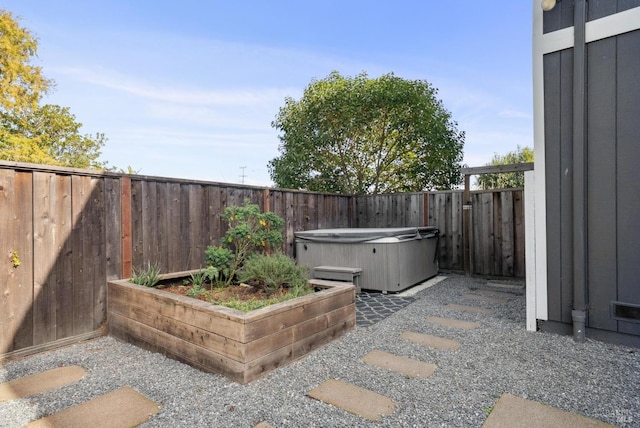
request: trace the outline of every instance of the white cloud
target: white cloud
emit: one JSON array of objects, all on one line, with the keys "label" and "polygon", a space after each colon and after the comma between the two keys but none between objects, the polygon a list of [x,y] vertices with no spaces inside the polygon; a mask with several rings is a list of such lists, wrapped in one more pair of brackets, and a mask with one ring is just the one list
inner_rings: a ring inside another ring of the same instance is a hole
[{"label": "white cloud", "polygon": [[66,75],[82,82],[117,90],[149,100],[160,101],[183,104],[204,105],[258,106],[277,102],[281,103],[284,98],[296,90],[289,88],[238,89],[218,91],[206,90],[180,90],[165,86],[154,86],[138,82],[134,79],[116,72],[104,70],[100,71],[82,68],[64,67],[54,68],[55,72]]}]

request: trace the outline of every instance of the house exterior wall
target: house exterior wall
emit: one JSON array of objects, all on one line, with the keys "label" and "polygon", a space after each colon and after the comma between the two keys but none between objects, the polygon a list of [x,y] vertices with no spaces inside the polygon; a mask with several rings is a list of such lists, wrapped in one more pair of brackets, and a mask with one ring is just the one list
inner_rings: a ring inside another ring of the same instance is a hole
[{"label": "house exterior wall", "polygon": [[[611,302],[640,306],[640,203],[640,78],[640,0],[588,0],[587,5],[585,35],[584,129],[576,125],[583,105],[576,105],[575,74],[580,72],[581,63],[575,61],[574,38],[579,33],[573,26],[575,1],[560,0],[552,11],[542,13],[539,1],[534,0],[534,132],[536,159],[536,265],[545,271],[536,275],[537,293],[544,292],[547,297],[546,308],[536,307],[536,314],[542,326],[571,326],[576,287],[585,287],[587,303],[587,329],[592,336],[609,334],[624,335],[640,336],[640,322],[623,321],[612,316]],[[585,136],[581,143],[576,144],[576,135],[583,132]],[[584,241],[579,236],[584,230]],[[582,221],[585,228],[577,227]]]}]

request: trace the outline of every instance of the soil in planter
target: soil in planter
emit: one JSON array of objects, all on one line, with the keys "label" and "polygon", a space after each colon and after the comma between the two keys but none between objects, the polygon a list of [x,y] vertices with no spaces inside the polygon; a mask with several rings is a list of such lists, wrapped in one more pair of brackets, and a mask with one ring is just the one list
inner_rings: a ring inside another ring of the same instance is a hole
[{"label": "soil in planter", "polygon": [[280,288],[273,292],[268,292],[259,287],[244,284],[218,288],[214,287],[210,289],[209,285],[204,286],[200,294],[196,295],[190,295],[193,285],[184,283],[179,281],[161,281],[156,288],[160,289],[164,291],[189,297],[215,304],[230,307],[247,312],[248,311],[261,308],[307,294],[314,292],[311,288],[304,293],[293,296],[287,288]]}]

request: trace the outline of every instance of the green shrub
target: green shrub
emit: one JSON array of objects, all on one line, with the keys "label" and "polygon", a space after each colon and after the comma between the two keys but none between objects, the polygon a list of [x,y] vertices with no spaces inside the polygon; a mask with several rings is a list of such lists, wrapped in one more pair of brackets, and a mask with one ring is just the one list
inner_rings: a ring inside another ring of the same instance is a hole
[{"label": "green shrub", "polygon": [[216,269],[215,278],[210,278],[211,281],[218,280],[220,275],[225,279],[229,277],[230,275],[234,254],[230,249],[219,246],[209,246],[205,251],[205,261],[206,269]]},{"label": "green shrub", "polygon": [[246,199],[242,206],[231,206],[226,208],[223,214],[223,218],[228,224],[228,229],[220,244],[225,247],[233,250],[237,258],[240,258],[242,262],[253,253],[265,253],[280,248],[283,242],[284,220],[273,213],[269,212],[261,212],[260,207]]},{"label": "green shrub", "polygon": [[203,271],[199,271],[199,272],[191,274],[191,288],[187,292],[187,296],[192,297],[197,297],[205,293],[205,289],[204,291],[203,286],[205,279],[205,274]]},{"label": "green shrub", "polygon": [[294,260],[283,254],[266,255],[264,254],[257,254],[248,258],[243,267],[238,273],[238,280],[264,289],[268,292],[273,292],[279,288],[286,288],[297,296],[304,293],[308,283],[308,273],[305,267],[297,266]]},{"label": "green shrub", "polygon": [[148,268],[139,270],[133,269],[132,273],[132,277],[130,280],[132,283],[149,287],[154,287],[160,280],[160,269],[156,262],[153,266],[149,261],[147,267]]},{"label": "green shrub", "polygon": [[228,224],[228,230],[222,238],[219,246],[209,246],[205,253],[205,260],[206,266],[215,266],[225,279],[225,285],[229,285],[235,280],[238,273],[243,267],[246,260],[255,254],[266,254],[281,247],[283,242],[284,220],[273,213],[263,213],[258,205],[252,204],[247,198],[242,206],[230,206],[225,209],[222,217]]}]

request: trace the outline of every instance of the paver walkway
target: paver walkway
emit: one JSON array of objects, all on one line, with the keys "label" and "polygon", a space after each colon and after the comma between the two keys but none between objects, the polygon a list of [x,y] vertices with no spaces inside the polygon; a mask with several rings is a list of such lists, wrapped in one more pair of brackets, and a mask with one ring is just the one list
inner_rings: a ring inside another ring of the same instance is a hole
[{"label": "paver walkway", "polygon": [[[483,426],[487,428],[543,427],[548,428],[611,427],[604,423],[507,394],[503,394]],[[389,398],[369,390],[337,380],[328,380],[307,394],[312,397],[370,420],[379,421],[385,416],[391,414],[395,408],[395,403]],[[397,372],[407,377],[429,377],[436,371],[436,365],[406,357],[396,355],[379,350],[374,350],[362,358],[361,362],[383,369]],[[400,338],[437,350],[448,351],[458,350],[462,345],[460,341],[450,338],[408,331],[401,333]],[[462,298],[471,301],[498,305],[507,303],[512,295],[496,291],[474,290],[474,293],[462,294]],[[454,318],[436,317],[427,317],[426,322],[470,332],[480,327],[481,323],[462,320]],[[443,307],[454,312],[463,312],[484,316],[496,314],[496,310],[472,305],[463,305],[451,303]]]},{"label": "paver walkway", "polygon": [[394,371],[400,373],[405,376],[411,378],[423,378],[432,376],[436,369],[436,365],[397,355],[379,350],[374,350],[361,359],[367,364],[384,369]]},{"label": "paver walkway", "polygon": [[129,387],[124,387],[114,391],[37,420],[27,425],[27,428],[40,428],[63,427],[67,428],[78,427],[89,427],[112,428],[134,427],[146,421],[158,411],[158,405],[136,391]]},{"label": "paver walkway", "polygon": [[[27,428],[43,428],[62,427],[66,428],[83,427],[118,428],[138,426],[158,411],[159,406],[141,394],[129,387],[124,387],[117,390],[71,407],[39,419],[28,424]],[[0,384],[0,402],[20,399],[47,392],[71,385],[83,379],[88,372],[82,367],[78,366],[66,366],[45,371]]]},{"label": "paver walkway", "polygon": [[494,407],[491,413],[483,425],[483,428],[538,428],[542,427],[547,428],[613,428],[613,425],[607,424],[603,422],[588,418],[545,405],[508,394],[503,394]]},{"label": "paver walkway", "polygon": [[[127,386],[31,422],[28,428],[89,426],[115,428],[135,426],[146,421],[158,411],[159,405],[133,389]],[[450,352],[464,347],[464,338],[474,334],[482,325],[482,319],[496,314],[495,309],[488,309],[487,305],[499,306],[508,302],[512,294],[476,289],[458,296],[464,300],[470,301],[470,305],[449,303],[442,306],[452,313],[452,317],[440,317],[430,316],[424,319],[425,326],[431,324],[446,328],[438,330],[440,335],[427,334],[416,331],[406,331],[387,340],[405,340],[430,348],[435,352]],[[601,422],[508,394],[503,394],[495,405],[482,428],[517,427],[611,427]],[[378,422],[395,412],[398,403],[385,395],[338,379],[328,379],[306,393],[307,396],[337,407],[368,420]],[[64,387],[80,381],[88,374],[84,368],[77,366],[69,366],[49,370],[9,382],[0,384],[0,402],[22,398]],[[375,349],[361,358],[361,363],[383,370],[395,372],[407,378],[427,378],[437,373],[438,367],[432,363]],[[359,328],[375,323],[411,303],[415,298],[364,292],[359,297]],[[466,318],[475,316],[479,321],[460,320],[454,316],[463,312]],[[268,421],[263,421],[254,428],[272,428]],[[456,339],[446,335],[456,329]]]},{"label": "paver walkway", "polygon": [[323,383],[306,394],[311,397],[327,403],[332,404],[358,416],[374,421],[380,421],[383,417],[391,414],[395,410],[396,404],[393,400],[385,396],[343,381],[332,379]]},{"label": "paver walkway", "polygon": [[74,383],[82,379],[86,374],[86,370],[79,366],[67,366],[52,369],[42,372],[27,376],[8,382],[0,384],[0,402],[22,398],[60,388]]},{"label": "paver walkway", "polygon": [[455,328],[465,330],[472,330],[477,328],[481,325],[479,322],[474,322],[461,320],[457,319],[440,317],[431,316],[427,318],[427,322],[437,324],[442,326]]},{"label": "paver walkway", "polygon": [[495,310],[473,306],[468,305],[452,304],[447,304],[445,308],[457,311],[468,312],[486,315],[490,315],[495,313]]},{"label": "paver walkway", "polygon": [[452,339],[445,338],[433,335],[425,334],[414,332],[404,332],[399,336],[403,339],[408,340],[417,344],[427,347],[436,349],[447,350],[454,350],[459,349],[461,345],[459,341]]}]

